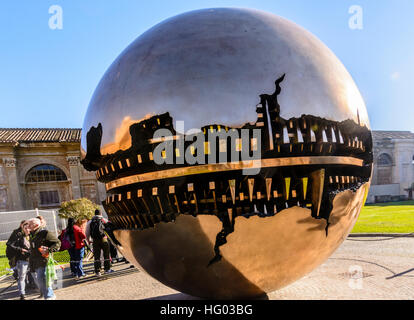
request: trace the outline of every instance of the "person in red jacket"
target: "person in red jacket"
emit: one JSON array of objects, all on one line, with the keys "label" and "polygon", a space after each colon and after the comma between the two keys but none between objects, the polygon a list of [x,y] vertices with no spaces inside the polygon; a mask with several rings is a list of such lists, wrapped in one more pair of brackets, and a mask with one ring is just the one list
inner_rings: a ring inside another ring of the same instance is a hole
[{"label": "person in red jacket", "polygon": [[62,234],[62,240],[66,233],[69,235],[70,242],[72,243],[72,247],[68,251],[71,258],[71,264],[70,262],[72,274],[78,279],[85,277],[85,274],[83,268],[83,259],[85,252],[85,245],[84,241],[86,237],[85,233],[81,226],[78,220],[75,224],[74,219],[70,218],[68,221],[68,225]]},{"label": "person in red jacket", "polygon": [[85,253],[85,243],[84,241],[86,238],[85,232],[81,226],[81,221],[77,221],[73,228],[74,229],[75,241],[75,271],[77,274],[77,278],[81,278],[85,277],[85,274],[83,268],[83,260]]}]

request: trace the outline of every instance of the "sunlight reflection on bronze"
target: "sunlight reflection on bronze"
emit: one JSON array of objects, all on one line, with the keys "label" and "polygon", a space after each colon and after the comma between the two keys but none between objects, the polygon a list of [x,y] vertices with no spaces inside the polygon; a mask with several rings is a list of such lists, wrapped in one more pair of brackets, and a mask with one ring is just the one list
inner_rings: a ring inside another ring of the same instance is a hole
[{"label": "sunlight reflection on bronze", "polygon": [[[346,238],[356,221],[369,189],[372,166],[372,141],[367,112],[361,96],[349,73],[331,51],[315,37],[295,24],[277,16],[257,10],[232,8],[199,10],[174,17],[155,26],[139,37],[118,57],[105,74],[94,93],[85,118],[82,134],[82,163],[87,170],[96,171],[97,178],[106,185],[108,197],[102,204],[116,228],[115,236],[122,245],[120,249],[129,260],[166,285],[185,293],[206,298],[229,299],[256,297],[281,288],[310,272],[330,256]],[[154,136],[157,129],[164,129],[171,133],[161,138]],[[205,139],[199,146],[192,140],[200,137]],[[188,133],[189,129],[197,129],[199,133]],[[234,136],[221,139],[221,134]]]}]

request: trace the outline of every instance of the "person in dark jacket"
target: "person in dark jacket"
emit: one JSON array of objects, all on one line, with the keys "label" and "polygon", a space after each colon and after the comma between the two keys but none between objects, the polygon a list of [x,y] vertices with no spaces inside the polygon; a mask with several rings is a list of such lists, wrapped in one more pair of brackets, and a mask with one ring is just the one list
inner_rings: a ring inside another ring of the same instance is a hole
[{"label": "person in dark jacket", "polygon": [[118,252],[116,246],[117,245],[121,245],[117,239],[116,238],[113,232],[114,228],[114,226],[112,222],[108,220],[106,224],[105,225],[105,230],[109,238],[107,239],[109,240],[110,252],[111,261],[113,264],[115,260],[118,260]]},{"label": "person in dark jacket", "polygon": [[19,228],[13,231],[13,232],[6,244],[9,250],[12,250],[13,258],[15,262],[17,273],[18,288],[21,300],[25,299],[26,280],[28,271],[29,259],[29,255],[30,245],[28,236],[29,234],[28,224],[26,221],[22,221]]},{"label": "person in dark jacket", "polygon": [[104,266],[105,274],[114,272],[111,268],[110,254],[110,250],[109,241],[107,235],[103,231],[108,221],[104,218],[99,210],[95,210],[95,216],[87,223],[86,228],[86,238],[89,243],[93,242],[92,243],[94,258],[94,267],[96,276],[101,276],[101,259],[100,261],[101,254],[103,251],[104,261]]},{"label": "person in dark jacket", "polygon": [[18,277],[16,265],[16,255],[17,251],[14,247],[14,244],[19,237],[23,234],[23,230],[22,228],[23,224],[27,221],[23,220],[20,223],[19,228],[13,230],[6,244],[6,255],[9,261],[9,265],[10,267],[14,272],[13,276],[17,281]]},{"label": "person in dark jacket", "polygon": [[41,228],[41,221],[36,218],[28,220],[30,233],[30,252],[29,263],[30,271],[35,278],[42,296],[47,300],[52,300],[56,299],[52,288],[46,286],[46,269],[48,258],[50,253],[58,251],[60,247],[60,240],[51,232],[45,229]]}]

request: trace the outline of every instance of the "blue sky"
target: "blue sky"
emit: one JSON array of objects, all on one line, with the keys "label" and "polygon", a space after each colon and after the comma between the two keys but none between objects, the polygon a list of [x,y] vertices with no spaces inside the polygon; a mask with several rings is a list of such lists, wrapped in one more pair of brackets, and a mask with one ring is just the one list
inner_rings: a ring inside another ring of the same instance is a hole
[{"label": "blue sky", "polygon": [[[351,73],[365,100],[373,130],[414,130],[414,105],[412,96],[414,87],[414,0],[260,0],[250,1],[154,0],[150,1],[136,0],[2,0],[0,4],[0,127],[29,127],[33,128],[50,127],[80,128],[90,99],[101,77],[112,62],[125,47],[146,30],[165,19],[180,13],[196,9],[218,7],[239,7],[254,8],[271,12],[291,20],[310,31],[330,47]],[[49,28],[49,8],[53,5],[59,5],[63,10],[63,30],[53,30]],[[352,15],[348,11],[352,5],[359,5],[363,10],[363,30],[353,30],[349,28],[348,22]]]}]

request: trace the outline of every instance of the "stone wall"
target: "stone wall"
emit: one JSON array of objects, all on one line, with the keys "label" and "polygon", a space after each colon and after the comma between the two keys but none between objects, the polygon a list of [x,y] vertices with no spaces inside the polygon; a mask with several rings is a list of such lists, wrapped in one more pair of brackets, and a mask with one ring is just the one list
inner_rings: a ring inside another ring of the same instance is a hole
[{"label": "stone wall", "polygon": [[[60,205],[42,205],[40,199],[40,192],[53,192],[57,191],[59,202],[85,197],[98,204],[105,199],[105,189],[103,185],[96,180],[95,173],[86,171],[80,163],[80,143],[45,143],[21,143],[15,146],[0,144],[0,211],[27,210],[37,208],[55,208]],[[62,170],[67,177],[67,181],[43,182],[27,182],[27,173],[34,167],[43,164],[52,165]]]},{"label": "stone wall", "polygon": [[[414,182],[414,165],[413,161],[414,153],[414,139],[410,135],[405,133],[409,137],[405,138],[393,138],[390,131],[389,138],[375,139],[375,133],[373,143],[374,163],[371,187],[367,200],[368,204],[374,202],[376,197],[390,198],[397,199],[400,195],[402,199],[409,196],[407,189],[411,187]],[[389,156],[390,160],[390,164],[383,164],[378,160]]]},{"label": "stone wall", "polygon": [[366,203],[372,203],[384,201],[391,201],[394,197],[398,197],[401,195],[400,192],[400,184],[388,184],[386,185],[371,185],[368,197],[367,198]]}]

